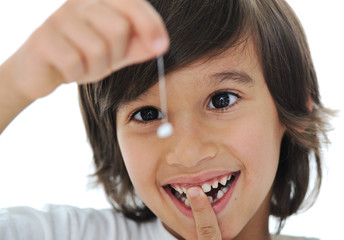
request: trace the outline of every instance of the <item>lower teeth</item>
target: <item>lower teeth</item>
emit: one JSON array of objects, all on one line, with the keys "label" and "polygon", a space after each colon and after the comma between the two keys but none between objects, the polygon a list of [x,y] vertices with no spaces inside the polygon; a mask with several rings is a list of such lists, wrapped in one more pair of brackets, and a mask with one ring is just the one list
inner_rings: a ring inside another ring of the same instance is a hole
[{"label": "lower teeth", "polygon": [[190,206],[188,199],[186,199],[185,201],[184,199],[184,203],[187,207],[191,207]]}]

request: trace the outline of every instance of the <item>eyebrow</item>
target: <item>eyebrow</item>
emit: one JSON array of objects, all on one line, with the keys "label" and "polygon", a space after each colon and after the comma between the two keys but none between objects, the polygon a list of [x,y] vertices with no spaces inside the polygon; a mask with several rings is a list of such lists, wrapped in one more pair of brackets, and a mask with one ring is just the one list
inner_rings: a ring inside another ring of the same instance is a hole
[{"label": "eyebrow", "polygon": [[216,86],[222,83],[222,82],[230,80],[238,84],[242,85],[246,85],[250,87],[254,85],[255,81],[245,72],[231,71],[221,72],[210,75],[209,79],[210,79],[212,85],[215,86]]},{"label": "eyebrow", "polygon": [[[208,82],[206,83],[209,84],[209,81],[212,87],[216,87],[222,83],[222,82],[229,81],[229,80],[237,84],[243,85],[248,87],[252,87],[253,86],[255,82],[246,72],[238,71],[224,71],[226,72],[221,72],[215,73],[204,79]],[[148,92],[146,91],[140,95],[136,98],[131,101],[125,102],[120,103],[118,109],[122,108],[126,108],[135,103],[140,101],[147,96]]]}]

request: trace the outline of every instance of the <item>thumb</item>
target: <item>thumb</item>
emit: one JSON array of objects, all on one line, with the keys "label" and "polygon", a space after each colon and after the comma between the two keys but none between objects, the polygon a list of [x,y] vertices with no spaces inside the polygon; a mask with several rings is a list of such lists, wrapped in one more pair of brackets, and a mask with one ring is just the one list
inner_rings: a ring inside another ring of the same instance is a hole
[{"label": "thumb", "polygon": [[217,240],[221,239],[221,235],[219,227],[215,213],[209,201],[207,196],[200,187],[192,187],[187,190],[187,197],[191,207],[195,221],[198,240]]}]

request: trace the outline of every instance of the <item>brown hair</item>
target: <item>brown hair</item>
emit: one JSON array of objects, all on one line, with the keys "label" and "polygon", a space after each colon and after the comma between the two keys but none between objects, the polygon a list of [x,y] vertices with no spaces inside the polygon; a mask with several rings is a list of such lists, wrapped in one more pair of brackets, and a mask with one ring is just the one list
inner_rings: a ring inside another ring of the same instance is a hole
[{"label": "brown hair", "polygon": [[[282,140],[279,165],[272,191],[271,208],[271,215],[278,217],[280,221],[279,230],[281,229],[286,218],[299,210],[309,188],[311,162],[315,162],[316,182],[312,189],[318,193],[322,177],[322,171],[320,151],[321,139],[326,140],[327,116],[330,112],[321,105],[317,80],[305,35],[296,15],[284,0],[204,0],[200,1],[190,0],[151,0],[152,5],[158,10],[163,18],[170,35],[171,45],[165,56],[165,71],[168,73],[180,67],[185,66],[203,57],[213,58],[244,39],[250,38],[254,41],[267,85],[276,105],[280,120],[286,127],[286,132]],[[137,221],[149,220],[155,216],[145,205],[138,200],[124,165],[116,135],[116,112],[120,104],[133,100],[157,82],[157,63],[153,60],[140,64],[127,67],[112,74],[100,82],[80,86],[79,90],[82,110],[88,136],[93,150],[98,182],[102,184],[110,201],[116,209],[123,212],[126,216]],[[310,108],[310,99],[314,101]]]}]

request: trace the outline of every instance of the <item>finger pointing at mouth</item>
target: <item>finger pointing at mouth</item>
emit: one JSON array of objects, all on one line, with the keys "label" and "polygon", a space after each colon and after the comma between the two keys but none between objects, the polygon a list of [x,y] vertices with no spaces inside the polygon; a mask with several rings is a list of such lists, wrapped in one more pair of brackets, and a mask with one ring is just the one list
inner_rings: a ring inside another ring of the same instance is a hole
[{"label": "finger pointing at mouth", "polygon": [[191,207],[193,214],[196,226],[197,236],[199,240],[217,240],[221,239],[221,235],[219,227],[215,213],[209,201],[207,196],[200,187],[192,187],[187,190],[187,197]]}]

